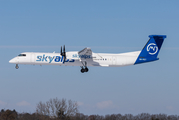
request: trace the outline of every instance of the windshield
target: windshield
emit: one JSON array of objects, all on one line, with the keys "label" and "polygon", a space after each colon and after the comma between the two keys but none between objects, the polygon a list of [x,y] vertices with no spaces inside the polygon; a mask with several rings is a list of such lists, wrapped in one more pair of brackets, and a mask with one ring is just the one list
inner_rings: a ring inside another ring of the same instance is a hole
[{"label": "windshield", "polygon": [[26,54],[20,54],[17,56],[26,56]]}]

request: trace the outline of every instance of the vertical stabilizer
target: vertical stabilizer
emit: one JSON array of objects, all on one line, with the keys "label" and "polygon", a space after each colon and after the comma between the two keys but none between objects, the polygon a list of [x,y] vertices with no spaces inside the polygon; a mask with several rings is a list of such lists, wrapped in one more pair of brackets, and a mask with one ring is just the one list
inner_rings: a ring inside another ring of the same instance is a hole
[{"label": "vertical stabilizer", "polygon": [[160,58],[157,58],[158,55],[161,48],[163,42],[166,37],[166,35],[149,35],[150,39],[149,40],[142,50],[137,59],[135,63],[136,64],[148,62],[157,60]]}]

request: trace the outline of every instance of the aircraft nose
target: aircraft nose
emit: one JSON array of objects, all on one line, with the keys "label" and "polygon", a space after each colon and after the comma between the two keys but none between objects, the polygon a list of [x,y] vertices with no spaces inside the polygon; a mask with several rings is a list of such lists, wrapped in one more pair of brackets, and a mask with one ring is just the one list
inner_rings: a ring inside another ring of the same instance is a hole
[{"label": "aircraft nose", "polygon": [[14,58],[10,60],[9,63],[16,63],[16,62],[15,58]]}]

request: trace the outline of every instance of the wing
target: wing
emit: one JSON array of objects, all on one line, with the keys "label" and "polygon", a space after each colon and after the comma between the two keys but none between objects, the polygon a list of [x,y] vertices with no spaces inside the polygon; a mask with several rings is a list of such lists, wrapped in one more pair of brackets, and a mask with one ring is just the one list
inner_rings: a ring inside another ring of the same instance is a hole
[{"label": "wing", "polygon": [[78,52],[79,57],[82,59],[91,59],[92,57],[92,53],[91,48],[84,48],[84,49]]},{"label": "wing", "polygon": [[80,55],[92,55],[92,53],[91,48],[85,48],[77,53]]}]

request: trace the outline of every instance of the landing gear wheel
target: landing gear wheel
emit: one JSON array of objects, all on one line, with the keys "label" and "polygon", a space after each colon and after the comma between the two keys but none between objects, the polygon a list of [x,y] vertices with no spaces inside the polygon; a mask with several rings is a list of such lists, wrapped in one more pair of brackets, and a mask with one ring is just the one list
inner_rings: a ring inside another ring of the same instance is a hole
[{"label": "landing gear wheel", "polygon": [[17,70],[19,67],[17,63],[15,67]]},{"label": "landing gear wheel", "polygon": [[83,68],[82,66],[81,73],[88,72],[89,70],[87,67]]},{"label": "landing gear wheel", "polygon": [[89,70],[86,66],[85,71],[85,72],[89,72],[87,71]]},{"label": "landing gear wheel", "polygon": [[86,70],[82,68],[81,71],[81,73],[84,73],[85,71]]}]

